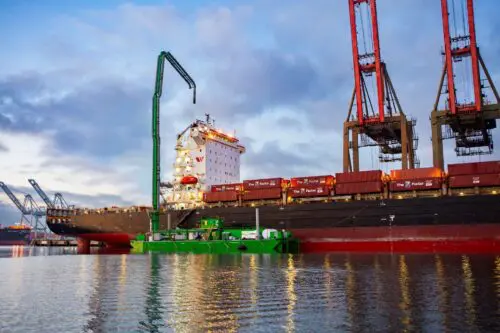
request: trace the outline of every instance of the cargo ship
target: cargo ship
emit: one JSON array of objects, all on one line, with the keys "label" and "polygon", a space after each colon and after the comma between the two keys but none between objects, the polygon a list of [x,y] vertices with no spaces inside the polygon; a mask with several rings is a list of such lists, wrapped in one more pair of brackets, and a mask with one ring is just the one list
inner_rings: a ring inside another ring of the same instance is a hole
[{"label": "cargo ship", "polygon": [[[250,226],[255,224],[256,208],[259,209],[260,225],[265,228],[290,230],[301,242],[301,251],[308,252],[326,251],[431,252],[435,251],[456,252],[500,252],[500,172],[500,161],[448,165],[447,171],[434,168],[392,170],[389,175],[377,170],[289,178],[277,178],[246,180],[240,182],[240,155],[246,151],[235,135],[218,131],[208,117],[204,121],[196,120],[177,136],[173,181],[162,184],[162,195],[165,200],[160,213],[160,230],[176,228],[197,228],[203,217],[221,217],[227,227]],[[74,236],[84,239],[104,242],[111,246],[130,246],[130,241],[139,234],[150,232],[150,206],[119,207],[98,208],[47,209],[47,225],[56,234]]]},{"label": "cargo ship", "polygon": [[30,226],[23,224],[17,224],[12,226],[2,227],[0,224],[0,246],[23,245],[29,245],[31,239],[32,229]]}]

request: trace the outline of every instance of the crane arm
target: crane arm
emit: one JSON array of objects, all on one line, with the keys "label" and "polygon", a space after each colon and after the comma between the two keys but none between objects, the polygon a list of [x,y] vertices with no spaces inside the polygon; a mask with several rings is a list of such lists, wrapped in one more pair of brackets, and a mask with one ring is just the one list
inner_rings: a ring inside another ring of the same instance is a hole
[{"label": "crane arm", "polygon": [[37,193],[43,200],[47,206],[47,208],[54,208],[54,204],[45,193],[34,179],[28,179],[29,183],[30,183]]},{"label": "crane arm", "polygon": [[188,85],[189,89],[193,89],[193,104],[196,104],[196,84],[189,75],[173,56],[170,52],[162,51],[159,55],[157,61],[157,67],[155,85],[155,89],[153,97],[152,128],[153,150],[153,168],[152,191],[152,199],[153,211],[151,217],[151,230],[154,234],[158,231],[159,225],[160,181],[160,137],[159,133],[160,121],[160,100],[162,93],[163,83],[163,79],[165,60],[167,60],[171,65],[186,82]]},{"label": "crane arm", "polygon": [[2,189],[22,213],[26,215],[30,214],[30,213],[26,208],[17,198],[12,192],[8,186],[3,182],[0,182],[0,186]]}]

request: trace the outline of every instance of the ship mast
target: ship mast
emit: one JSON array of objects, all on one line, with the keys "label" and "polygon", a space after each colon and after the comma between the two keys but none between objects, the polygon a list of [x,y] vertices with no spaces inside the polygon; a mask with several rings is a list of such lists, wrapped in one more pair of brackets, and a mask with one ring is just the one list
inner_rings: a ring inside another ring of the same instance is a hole
[{"label": "ship mast", "polygon": [[159,214],[160,192],[160,137],[159,133],[160,121],[160,99],[162,94],[163,78],[165,60],[167,60],[183,79],[185,80],[189,87],[189,89],[193,89],[193,104],[196,104],[196,84],[190,76],[177,61],[170,52],[162,51],[159,55],[157,61],[157,67],[155,85],[155,91],[153,96],[152,117],[152,128],[153,150],[152,200],[153,210],[151,214],[151,232],[154,234],[158,232],[159,226]]}]

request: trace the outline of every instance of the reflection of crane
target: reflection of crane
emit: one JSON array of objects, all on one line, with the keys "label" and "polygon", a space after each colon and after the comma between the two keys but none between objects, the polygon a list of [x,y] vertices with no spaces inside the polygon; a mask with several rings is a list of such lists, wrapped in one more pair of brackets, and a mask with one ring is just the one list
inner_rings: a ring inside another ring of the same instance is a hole
[{"label": "reflection of crane", "polygon": [[34,179],[29,179],[28,181],[43,200],[47,206],[47,208],[70,208],[69,206],[63,197],[61,193],[55,193],[54,199],[51,201],[47,194],[45,193]]},{"label": "reflection of crane", "polygon": [[24,203],[21,203],[18,199],[4,182],[0,182],[0,187],[7,195],[20,211],[22,215],[21,216],[21,222],[25,224],[25,222],[34,228],[35,233],[39,231],[46,232],[46,227],[41,223],[40,219],[46,215],[46,213],[44,209],[38,206],[33,198],[30,194],[26,194],[24,198]]},{"label": "reflection of crane", "polygon": [[165,60],[167,60],[171,65],[186,82],[190,89],[194,87],[193,94],[193,103],[195,103],[196,89],[195,83],[189,75],[173,56],[170,52],[162,51],[159,55],[157,61],[157,67],[155,85],[155,91],[153,97],[152,124],[153,154],[152,200],[153,210],[151,214],[151,230],[154,234],[158,231],[159,223],[160,186],[160,137],[159,132],[160,120],[160,99],[162,94],[163,78]]}]

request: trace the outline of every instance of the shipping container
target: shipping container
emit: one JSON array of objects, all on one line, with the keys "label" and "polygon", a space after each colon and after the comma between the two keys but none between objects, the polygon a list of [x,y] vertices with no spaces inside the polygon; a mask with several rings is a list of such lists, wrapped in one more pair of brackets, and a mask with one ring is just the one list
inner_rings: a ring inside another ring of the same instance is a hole
[{"label": "shipping container", "polygon": [[389,188],[391,192],[409,191],[418,190],[434,190],[441,189],[442,185],[442,178],[438,177],[439,178],[431,178],[413,179],[403,180],[403,179],[392,181],[390,183]]},{"label": "shipping container", "polygon": [[493,161],[489,162],[464,163],[456,164],[448,164],[448,172],[449,176],[469,175],[486,174],[500,174],[500,161]]},{"label": "shipping container", "polygon": [[244,192],[243,197],[242,195],[242,200],[246,201],[255,200],[261,200],[280,199],[281,197],[281,188],[269,188],[267,189],[259,189],[251,190]]},{"label": "shipping container", "polygon": [[211,192],[215,192],[234,191],[241,191],[242,187],[242,184],[240,183],[234,183],[232,184],[226,184],[212,185],[211,188]]},{"label": "shipping container", "polygon": [[429,167],[427,168],[406,169],[394,170],[390,170],[390,176],[391,180],[412,180],[423,179],[438,178],[442,178],[443,174],[442,169],[433,167]]},{"label": "shipping container", "polygon": [[331,187],[325,186],[316,186],[314,187],[309,186],[305,187],[297,187],[291,188],[288,190],[288,194],[293,198],[312,197],[324,197],[329,196],[331,191]]},{"label": "shipping container", "polygon": [[243,183],[243,190],[262,189],[277,188],[281,188],[283,182],[283,178],[271,178],[267,179],[245,180]]},{"label": "shipping container", "polygon": [[478,174],[476,175],[463,175],[453,176],[449,178],[449,184],[450,188],[458,188],[477,187],[496,186],[500,186],[500,174]]},{"label": "shipping container", "polygon": [[383,175],[381,170],[371,170],[369,171],[348,172],[342,173],[336,173],[335,177],[336,179],[336,183],[354,183],[369,182],[373,182],[380,181]]},{"label": "shipping container", "polygon": [[351,195],[358,194],[377,193],[381,193],[383,190],[383,184],[381,180],[376,181],[366,182],[359,182],[337,183],[335,186],[335,195]]},{"label": "shipping container", "polygon": [[203,201],[207,203],[226,202],[237,201],[238,199],[238,192],[234,191],[226,191],[222,192],[208,192],[203,194]]},{"label": "shipping container", "polygon": [[291,178],[290,182],[290,186],[293,188],[297,187],[312,186],[327,186],[332,187],[334,183],[334,179],[333,175],[325,175],[323,176],[317,176],[301,177],[297,177]]}]

